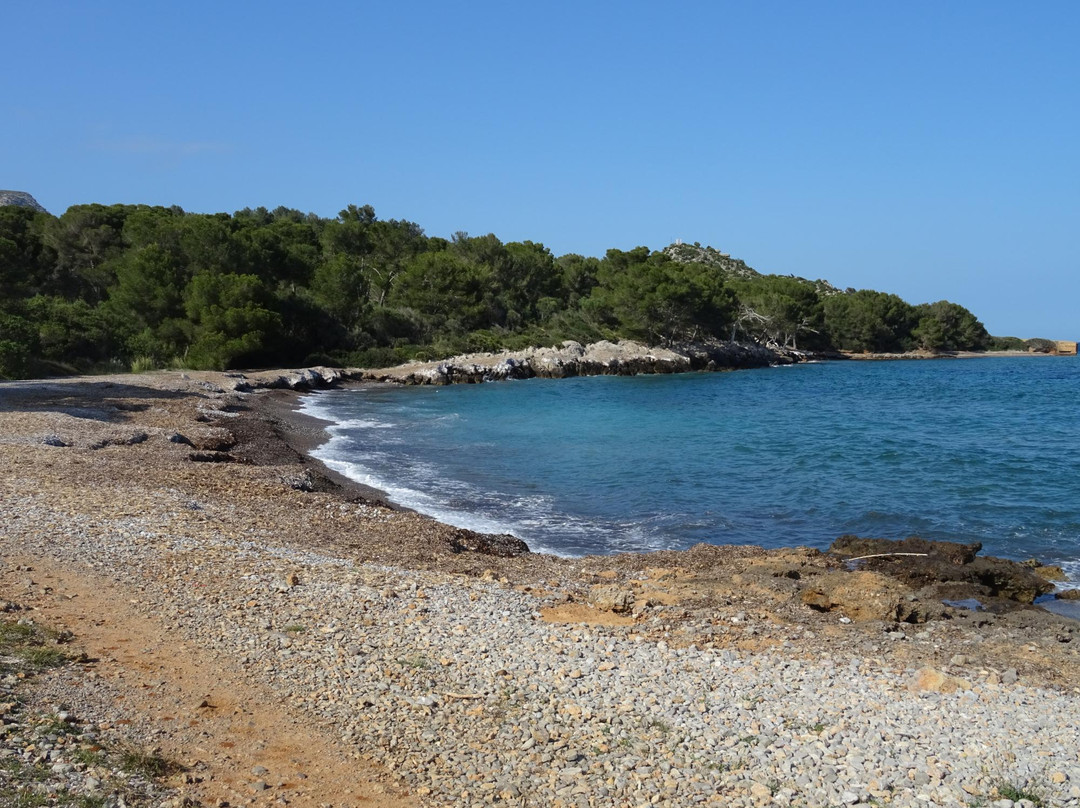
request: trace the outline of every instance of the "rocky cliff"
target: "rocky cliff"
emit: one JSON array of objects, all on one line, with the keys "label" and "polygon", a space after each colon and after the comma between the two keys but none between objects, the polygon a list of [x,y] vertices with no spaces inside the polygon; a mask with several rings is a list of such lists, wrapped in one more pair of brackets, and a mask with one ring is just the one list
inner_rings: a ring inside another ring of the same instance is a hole
[{"label": "rocky cliff", "polygon": [[10,206],[28,207],[41,212],[47,212],[47,210],[37,202],[31,194],[22,191],[0,190],[0,206]]}]

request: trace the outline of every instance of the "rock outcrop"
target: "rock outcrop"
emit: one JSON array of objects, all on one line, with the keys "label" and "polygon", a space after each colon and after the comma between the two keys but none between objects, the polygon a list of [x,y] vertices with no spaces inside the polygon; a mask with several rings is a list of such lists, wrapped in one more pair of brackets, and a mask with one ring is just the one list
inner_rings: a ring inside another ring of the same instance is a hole
[{"label": "rock outcrop", "polygon": [[9,206],[28,207],[40,212],[47,213],[48,211],[36,201],[31,194],[22,191],[0,190],[0,206]]},{"label": "rock outcrop", "polygon": [[362,371],[356,370],[349,371],[330,367],[317,366],[303,369],[279,371],[272,374],[254,374],[250,376],[243,373],[234,372],[226,373],[226,385],[231,391],[245,393],[260,389],[289,389],[301,391],[333,386],[340,381],[362,377]]},{"label": "rock outcrop", "polygon": [[484,534],[461,528],[454,531],[450,538],[450,546],[453,553],[470,552],[506,558],[527,554],[530,552],[528,545],[522,540],[509,534]]},{"label": "rock outcrop", "polygon": [[1027,564],[999,558],[977,556],[981,543],[963,544],[929,541],[914,537],[899,541],[842,536],[831,545],[830,552],[847,559],[850,567],[887,576],[899,582],[915,593],[920,600],[997,600],[1030,605],[1037,597],[1054,592],[1055,585],[1039,575]]},{"label": "rock outcrop", "polygon": [[910,591],[900,583],[887,576],[872,572],[836,572],[821,577],[801,593],[801,601],[817,611],[831,612],[835,611],[855,622],[874,621],[925,623],[926,615],[914,608],[908,598]]},{"label": "rock outcrop", "polygon": [[634,341],[624,340],[617,343],[602,341],[585,346],[575,341],[565,341],[559,347],[530,348],[523,351],[469,354],[431,362],[412,362],[392,368],[362,371],[361,378],[418,385],[439,385],[533,378],[564,378],[578,376],[655,374],[757,367],[794,363],[801,358],[798,354],[781,352],[758,345],[729,342],[695,343],[679,344],[664,348],[645,346]]}]

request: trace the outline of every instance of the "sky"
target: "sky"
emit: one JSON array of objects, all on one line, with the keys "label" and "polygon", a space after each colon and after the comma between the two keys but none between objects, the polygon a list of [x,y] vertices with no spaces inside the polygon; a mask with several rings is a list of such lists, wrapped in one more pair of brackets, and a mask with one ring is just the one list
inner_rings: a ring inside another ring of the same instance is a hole
[{"label": "sky", "polygon": [[1080,2],[982,0],[679,2],[275,2],[66,2],[7,3],[3,15],[5,69],[0,77],[0,188],[28,191],[55,215],[84,202],[175,205],[197,213],[281,205],[332,217],[349,204],[372,204],[379,218],[414,220],[431,236],[494,233],[504,241],[541,241],[554,252],[601,256],[608,248],[663,247],[677,239],[715,246],[762,272],[826,279],[838,286],[890,291],[913,303],[947,299],[969,307],[995,335],[1079,339],[1080,329]]}]

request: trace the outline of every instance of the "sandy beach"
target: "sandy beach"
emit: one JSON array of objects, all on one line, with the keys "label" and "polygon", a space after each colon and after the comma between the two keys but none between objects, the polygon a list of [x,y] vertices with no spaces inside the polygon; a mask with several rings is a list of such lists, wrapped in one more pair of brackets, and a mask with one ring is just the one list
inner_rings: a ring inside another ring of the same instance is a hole
[{"label": "sandy beach", "polygon": [[[399,805],[1007,805],[1080,805],[1080,633],[1075,622],[1004,596],[987,598],[984,612],[947,607],[876,569],[853,568],[838,556],[804,548],[698,547],[682,552],[567,559],[524,552],[517,541],[460,530],[388,504],[380,494],[334,474],[304,453],[326,439],[319,421],[296,413],[298,391],[268,388],[275,374],[160,373],[0,384],[0,596],[22,618],[70,632],[85,661],[37,677],[35,701],[46,711],[61,705],[101,735],[159,749],[186,768],[167,781],[169,804],[334,806]],[[60,771],[74,792],[88,787],[84,770]]]}]

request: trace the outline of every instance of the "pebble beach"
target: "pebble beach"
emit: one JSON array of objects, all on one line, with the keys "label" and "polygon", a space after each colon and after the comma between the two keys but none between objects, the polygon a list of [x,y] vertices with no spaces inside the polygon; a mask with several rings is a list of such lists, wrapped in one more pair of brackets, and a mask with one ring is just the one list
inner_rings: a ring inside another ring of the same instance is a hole
[{"label": "pebble beach", "polygon": [[[1080,692],[1069,683],[1078,642],[1063,618],[1054,649],[1003,620],[980,634],[942,623],[861,629],[759,596],[703,603],[641,597],[633,611],[594,608],[584,595],[598,584],[657,591],[679,575],[679,554],[612,559],[506,558],[462,550],[455,530],[345,488],[312,462],[266,445],[269,433],[258,433],[248,462],[192,462],[193,452],[240,452],[251,412],[285,418],[296,402],[271,392],[235,392],[219,374],[170,374],[0,387],[0,540],[4,549],[0,595],[32,619],[72,611],[53,602],[71,586],[117,596],[161,642],[190,648],[222,670],[222,685],[271,705],[292,725],[316,733],[329,763],[322,790],[287,760],[230,764],[212,735],[195,737],[200,728],[128,711],[114,695],[123,678],[66,671],[46,680],[42,698],[109,732],[133,732],[207,775],[171,783],[172,792],[152,804],[256,805],[765,806],[1080,806]],[[74,790],[101,788],[59,754],[51,758]],[[292,419],[291,434],[318,443],[318,425]],[[1059,675],[1038,675],[1037,656]],[[79,643],[80,625],[65,624]]]}]

